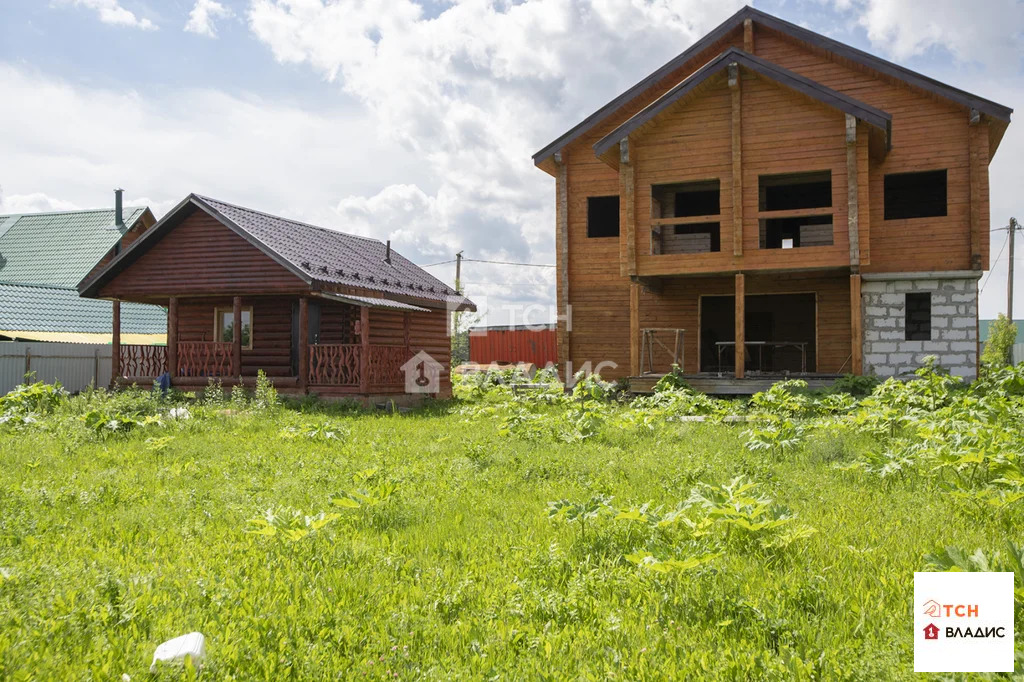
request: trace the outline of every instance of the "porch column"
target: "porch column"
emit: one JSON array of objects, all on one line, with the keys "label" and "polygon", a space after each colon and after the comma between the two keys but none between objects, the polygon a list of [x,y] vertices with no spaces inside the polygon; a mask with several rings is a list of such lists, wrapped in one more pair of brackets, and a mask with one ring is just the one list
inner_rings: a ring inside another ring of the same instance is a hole
[{"label": "porch column", "polygon": [[[641,371],[640,342],[640,286],[637,282],[630,283],[630,307],[629,328],[630,342],[630,376],[639,376]],[[654,368],[649,368],[652,372]]]},{"label": "porch column", "polygon": [[116,387],[118,378],[121,376],[121,336],[120,311],[120,301],[116,299],[112,301],[112,342],[111,365],[111,385]]},{"label": "porch column", "polygon": [[233,336],[232,363],[233,375],[240,378],[241,376],[241,356],[242,320],[241,297],[236,295],[233,299]]},{"label": "porch column", "polygon": [[369,342],[370,326],[370,311],[368,306],[362,306],[360,309],[360,341],[361,345],[360,360],[360,392],[364,395],[369,393],[369,358],[370,346]]},{"label": "porch column", "polygon": [[167,371],[172,379],[176,376],[177,371],[178,309],[178,301],[177,297],[170,297],[168,306],[166,355],[167,359]]},{"label": "porch column", "polygon": [[411,312],[405,312],[403,316],[403,322],[404,344],[407,354],[411,346]]},{"label": "porch column", "polygon": [[860,376],[863,372],[863,337],[861,291],[861,274],[852,274],[850,278],[851,331],[851,373]]},{"label": "porch column", "polygon": [[309,365],[309,334],[308,311],[308,297],[299,297],[298,320],[299,331],[298,344],[298,388],[305,393],[308,387]]},{"label": "porch column", "polygon": [[737,273],[735,277],[735,378],[740,379],[744,378],[745,362],[745,282],[743,273]]}]

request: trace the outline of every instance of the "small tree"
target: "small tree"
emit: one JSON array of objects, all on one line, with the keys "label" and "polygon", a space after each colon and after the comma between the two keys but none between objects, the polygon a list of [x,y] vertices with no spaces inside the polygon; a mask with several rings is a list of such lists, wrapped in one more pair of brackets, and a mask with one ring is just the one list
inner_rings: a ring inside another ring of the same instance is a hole
[{"label": "small tree", "polygon": [[981,360],[984,365],[991,368],[998,368],[1011,365],[1013,361],[1012,356],[1013,346],[1016,341],[1017,333],[1017,326],[1003,314],[999,314],[998,319],[993,322],[989,329],[989,338],[985,345]]}]

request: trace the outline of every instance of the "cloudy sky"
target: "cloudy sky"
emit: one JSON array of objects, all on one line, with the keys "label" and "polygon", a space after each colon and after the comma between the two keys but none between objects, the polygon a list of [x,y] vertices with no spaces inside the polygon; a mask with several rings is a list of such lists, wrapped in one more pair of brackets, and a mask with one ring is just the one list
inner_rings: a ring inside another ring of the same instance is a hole
[{"label": "cloudy sky", "polygon": [[[476,259],[553,264],[554,181],[532,165],[530,154],[679,52],[744,4],[739,0],[145,0],[0,0],[0,213],[109,206],[113,186],[124,186],[130,204],[149,204],[158,217],[191,191],[337,229],[392,240],[398,250],[421,265],[450,260],[457,249]],[[1024,0],[767,0],[755,6],[1024,112]],[[554,298],[554,270],[466,263],[463,276],[469,296],[487,300],[488,323],[505,323],[509,305],[550,304]],[[1010,214],[1024,220],[1024,122],[1012,124],[992,165],[992,227],[1004,226]],[[982,317],[992,317],[1005,304],[1006,251],[982,291]],[[454,278],[453,265],[430,268],[449,283]],[[993,234],[993,260],[1006,233]],[[1024,287],[1020,285],[1018,310],[1024,313]],[[1024,257],[1024,237],[1016,254]]]}]

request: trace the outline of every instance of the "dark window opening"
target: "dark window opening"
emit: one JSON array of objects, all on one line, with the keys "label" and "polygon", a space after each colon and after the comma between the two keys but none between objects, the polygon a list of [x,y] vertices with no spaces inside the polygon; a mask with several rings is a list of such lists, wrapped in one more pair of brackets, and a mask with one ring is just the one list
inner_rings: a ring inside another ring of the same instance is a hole
[{"label": "dark window opening", "polygon": [[[816,298],[814,293],[793,294],[747,295],[744,300],[744,322],[746,345],[744,350],[745,368],[752,375],[759,373],[816,372]],[[733,296],[706,296],[700,296],[700,372],[731,372],[735,366],[735,300]]]},{"label": "dark window opening", "polygon": [[931,293],[907,293],[905,303],[905,340],[931,340]]},{"label": "dark window opening", "polygon": [[652,185],[652,218],[708,216],[720,215],[720,182],[716,180],[659,185]]},{"label": "dark window opening", "polygon": [[814,172],[778,175],[759,176],[759,210],[764,211],[775,211],[832,207],[832,194],[831,171]]},{"label": "dark window opening", "polygon": [[769,219],[760,219],[760,249],[780,249],[819,246],[833,246],[833,228],[831,216],[811,216],[807,217]]},{"label": "dark window opening", "polygon": [[947,215],[947,170],[932,171],[884,175],[884,219],[888,220],[930,217],[942,217]]},{"label": "dark window opening", "polygon": [[[702,181],[657,185],[651,185],[651,219],[711,217],[720,215],[720,181],[716,179]],[[717,220],[698,223],[686,223],[671,225],[655,225],[652,230],[652,254],[678,254],[716,252],[720,251],[720,224]]]},{"label": "dark window opening", "polygon": [[620,232],[619,223],[619,196],[588,197],[587,204],[587,234],[588,238],[618,237]]}]

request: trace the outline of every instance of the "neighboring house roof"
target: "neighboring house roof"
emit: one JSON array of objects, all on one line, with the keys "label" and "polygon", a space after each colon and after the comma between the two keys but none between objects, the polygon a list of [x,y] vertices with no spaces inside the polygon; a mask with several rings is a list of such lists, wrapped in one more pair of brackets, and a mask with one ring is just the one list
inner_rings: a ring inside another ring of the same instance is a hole
[{"label": "neighboring house roof", "polygon": [[[108,301],[80,298],[74,289],[4,283],[0,283],[0,335],[11,336],[6,332],[54,332],[112,334],[112,306]],[[166,313],[158,306],[123,302],[121,306],[121,329],[124,334],[153,334],[164,335],[166,331]]]},{"label": "neighboring house roof", "polygon": [[629,119],[594,145],[595,153],[600,156],[676,102],[684,97],[710,78],[720,73],[733,63],[738,64],[778,83],[855,117],[876,129],[883,137],[886,149],[889,149],[892,116],[885,112],[735,47],[731,47],[696,71],[647,107]]},{"label": "neighboring house roof", "polygon": [[124,227],[119,231],[115,226],[114,209],[108,209],[9,215],[0,215],[0,282],[69,287],[73,288],[119,240],[123,233],[135,225],[150,210],[144,207],[124,209]]},{"label": "neighboring house roof", "polygon": [[380,293],[384,295],[396,295],[475,309],[473,303],[392,249],[390,253],[390,263],[385,261],[387,246],[378,240],[356,236],[287,219],[195,194],[190,194],[90,281],[79,283],[79,289],[83,296],[95,296],[102,285],[131,263],[190,212],[192,206],[207,212],[315,289],[323,285],[341,285]]},{"label": "neighboring house roof", "polygon": [[988,115],[1004,124],[994,131],[993,147],[997,145],[1013,110],[1005,106],[969,93],[804,28],[777,18],[748,6],[743,8],[687,49],[537,152],[533,157],[535,164],[540,164],[571,143],[702,52],[708,49],[742,26],[745,20],[750,19],[753,23],[773,30],[866,67],[886,76],[900,80],[912,86]]}]

